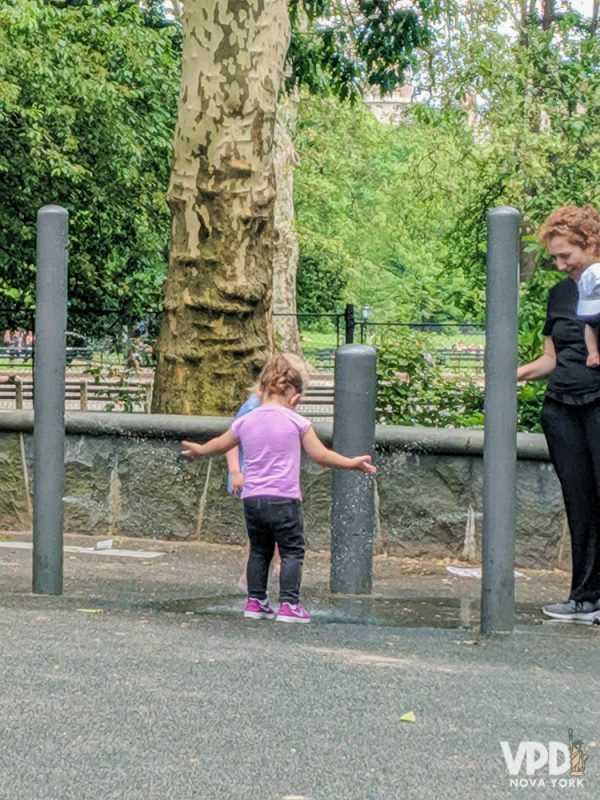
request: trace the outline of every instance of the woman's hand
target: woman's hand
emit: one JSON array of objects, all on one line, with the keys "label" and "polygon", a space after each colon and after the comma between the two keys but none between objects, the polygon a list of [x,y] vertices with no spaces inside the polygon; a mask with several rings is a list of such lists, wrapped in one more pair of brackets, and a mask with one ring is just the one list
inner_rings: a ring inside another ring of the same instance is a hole
[{"label": "woman's hand", "polygon": [[543,379],[547,377],[552,373],[556,365],[556,355],[554,346],[550,336],[545,336],[544,352],[538,359],[519,366],[517,370],[517,382]]}]

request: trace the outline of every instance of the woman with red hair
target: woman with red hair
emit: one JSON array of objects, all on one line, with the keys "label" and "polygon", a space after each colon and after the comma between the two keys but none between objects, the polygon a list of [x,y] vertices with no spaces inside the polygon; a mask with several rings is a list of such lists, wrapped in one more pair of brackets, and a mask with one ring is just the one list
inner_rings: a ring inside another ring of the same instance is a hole
[{"label": "woman with red hair", "polygon": [[520,366],[517,375],[519,381],[527,381],[548,378],[541,420],[552,461],[562,488],[572,545],[572,582],[568,600],[544,607],[543,612],[552,618],[568,620],[591,620],[600,617],[600,370],[587,365],[588,354],[585,337],[585,320],[577,316],[578,292],[577,284],[585,270],[600,259],[600,214],[592,205],[570,206],[559,207],[546,219],[539,232],[540,240],[554,261],[557,268],[568,276],[550,289],[544,330],[545,338],[544,352],[538,359]]}]

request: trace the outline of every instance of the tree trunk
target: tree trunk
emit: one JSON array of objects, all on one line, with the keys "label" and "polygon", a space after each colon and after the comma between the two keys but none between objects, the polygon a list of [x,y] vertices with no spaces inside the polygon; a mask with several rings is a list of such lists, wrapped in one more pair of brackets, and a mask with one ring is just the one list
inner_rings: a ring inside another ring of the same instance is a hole
[{"label": "tree trunk", "polygon": [[277,101],[290,34],[286,0],[186,0],[183,15],[183,53],[182,86],[170,184],[167,197],[172,216],[171,242],[162,323],[156,349],[157,361],[152,410],[163,413],[230,414],[245,397],[272,344],[270,312],[274,239],[275,181],[273,163],[273,139]]},{"label": "tree trunk", "polygon": [[522,234],[520,241],[519,277],[519,282],[524,283],[529,282],[532,278],[536,270],[537,262],[536,253],[527,249],[529,243],[524,240],[524,234],[531,234],[534,230],[529,222],[524,222]]},{"label": "tree trunk", "polygon": [[295,93],[281,98],[278,106],[275,129],[275,174],[276,178],[275,227],[277,234],[273,263],[273,296],[272,300],[274,345],[277,349],[301,355],[300,339],[296,315],[296,280],[298,260],[298,243],[294,228],[294,204],[293,200],[294,170],[298,162],[293,140],[297,117],[298,95]]},{"label": "tree trunk", "polygon": [[520,5],[520,16],[519,39],[520,46],[528,47],[528,9],[527,0],[521,0]]},{"label": "tree trunk", "polygon": [[542,30],[549,30],[552,25],[554,21],[555,15],[555,0],[544,0],[543,5]]}]

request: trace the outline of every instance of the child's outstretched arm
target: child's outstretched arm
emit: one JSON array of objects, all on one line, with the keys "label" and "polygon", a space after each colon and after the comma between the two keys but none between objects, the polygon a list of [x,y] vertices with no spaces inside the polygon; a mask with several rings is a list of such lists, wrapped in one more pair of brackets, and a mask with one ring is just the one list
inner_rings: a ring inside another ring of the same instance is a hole
[{"label": "child's outstretched arm", "polygon": [[197,457],[223,454],[240,444],[229,428],[225,433],[208,441],[203,445],[184,440],[181,443],[181,455],[192,459]]},{"label": "child's outstretched arm", "polygon": [[358,470],[367,473],[376,473],[376,468],[371,463],[371,455],[363,455],[350,458],[342,455],[328,448],[320,441],[311,425],[302,437],[302,445],[304,450],[310,458],[320,465],[333,468],[350,469]]}]

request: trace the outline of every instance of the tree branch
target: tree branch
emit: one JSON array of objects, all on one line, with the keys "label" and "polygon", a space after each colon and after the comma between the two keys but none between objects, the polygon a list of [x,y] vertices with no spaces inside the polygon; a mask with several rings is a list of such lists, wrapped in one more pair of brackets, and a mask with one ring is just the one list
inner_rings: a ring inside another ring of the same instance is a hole
[{"label": "tree branch", "polygon": [[179,0],[171,0],[174,17],[180,21],[183,12],[182,5]]},{"label": "tree branch", "polygon": [[544,0],[543,6],[542,29],[545,30],[549,30],[555,18],[555,0]]}]

